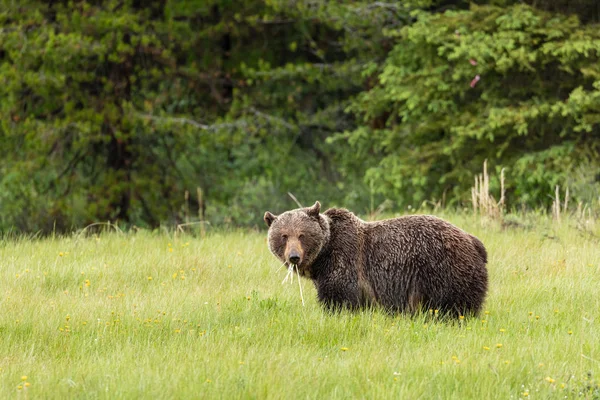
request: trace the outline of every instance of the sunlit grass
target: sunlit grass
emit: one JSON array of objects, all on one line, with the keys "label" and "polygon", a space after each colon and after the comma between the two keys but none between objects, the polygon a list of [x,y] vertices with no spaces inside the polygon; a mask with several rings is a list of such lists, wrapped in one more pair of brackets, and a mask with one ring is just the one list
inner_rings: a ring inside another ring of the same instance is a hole
[{"label": "sunlit grass", "polygon": [[484,310],[478,318],[466,318],[450,323],[436,320],[435,315],[390,316],[375,309],[357,313],[326,314],[316,302],[314,287],[303,280],[306,306],[302,307],[298,285],[280,284],[287,272],[267,250],[264,233],[245,232],[213,233],[204,238],[138,233],[34,240],[20,239],[4,240],[0,245],[0,398],[66,398],[186,398],[498,398],[599,397],[598,378],[600,371],[600,244],[598,239],[574,229],[566,222],[559,226],[541,222],[531,230],[502,230],[494,225],[483,226],[473,218],[452,216],[447,218],[481,238],[489,252],[490,290]]}]

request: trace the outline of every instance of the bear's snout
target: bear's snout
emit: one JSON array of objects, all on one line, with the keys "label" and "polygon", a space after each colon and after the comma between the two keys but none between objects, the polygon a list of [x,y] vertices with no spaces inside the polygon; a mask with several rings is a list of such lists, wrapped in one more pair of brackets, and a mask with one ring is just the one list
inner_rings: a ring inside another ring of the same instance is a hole
[{"label": "bear's snout", "polygon": [[300,255],[296,253],[291,253],[289,257],[289,262],[295,265],[299,263],[300,261]]},{"label": "bear's snout", "polygon": [[286,247],[285,258],[288,262],[294,265],[298,265],[301,263],[303,254],[302,248],[298,240],[289,240]]}]

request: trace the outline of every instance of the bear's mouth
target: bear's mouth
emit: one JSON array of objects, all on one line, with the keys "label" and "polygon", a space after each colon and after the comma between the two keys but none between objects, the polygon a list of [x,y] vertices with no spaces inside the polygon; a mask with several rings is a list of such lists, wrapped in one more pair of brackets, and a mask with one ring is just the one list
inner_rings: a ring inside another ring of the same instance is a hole
[{"label": "bear's mouth", "polygon": [[300,276],[311,279],[310,278],[311,276],[310,272],[310,268],[301,262],[297,264],[294,264],[288,263],[288,268],[290,267],[296,271],[297,271]]},{"label": "bear's mouth", "polygon": [[288,260],[285,260],[282,265],[278,268],[278,272],[283,268],[284,268],[289,272],[291,269],[295,274],[297,270],[300,275],[304,275],[303,274],[302,262],[297,263],[293,263]]},{"label": "bear's mouth", "polygon": [[299,278],[300,277],[310,278],[310,272],[309,268],[305,268],[302,262],[300,262],[295,264],[287,261],[281,266],[287,268],[287,273],[283,283],[291,279],[293,275]]}]

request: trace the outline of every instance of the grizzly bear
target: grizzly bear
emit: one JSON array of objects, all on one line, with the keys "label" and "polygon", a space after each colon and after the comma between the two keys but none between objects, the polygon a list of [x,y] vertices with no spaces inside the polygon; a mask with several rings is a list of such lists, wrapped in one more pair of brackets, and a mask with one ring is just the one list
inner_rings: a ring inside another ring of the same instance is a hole
[{"label": "grizzly bear", "polygon": [[442,219],[428,215],[413,215],[373,222],[365,222],[346,209],[331,208],[320,214],[320,203],[316,202],[312,207],[295,209],[277,216],[269,212],[265,212],[264,219],[269,228],[268,235],[268,245],[271,252],[289,267],[296,269],[299,274],[312,280],[316,288],[319,300],[326,308],[334,310],[345,308],[355,309],[371,305],[378,305],[392,312],[416,312],[420,310],[436,310],[440,313],[454,316],[479,313],[486,295],[488,278],[486,266],[488,253],[480,240]]}]

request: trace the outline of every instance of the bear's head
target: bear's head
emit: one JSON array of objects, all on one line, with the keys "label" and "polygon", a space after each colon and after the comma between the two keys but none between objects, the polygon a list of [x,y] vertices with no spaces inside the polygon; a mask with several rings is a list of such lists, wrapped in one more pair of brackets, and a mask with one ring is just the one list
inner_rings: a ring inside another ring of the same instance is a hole
[{"label": "bear's head", "polygon": [[277,216],[267,211],[264,216],[264,220],[269,227],[268,236],[268,243],[270,251],[283,262],[296,266],[300,272],[309,273],[309,269],[329,239],[329,219],[320,213],[320,204],[318,200],[312,207],[297,209],[285,212]]}]

